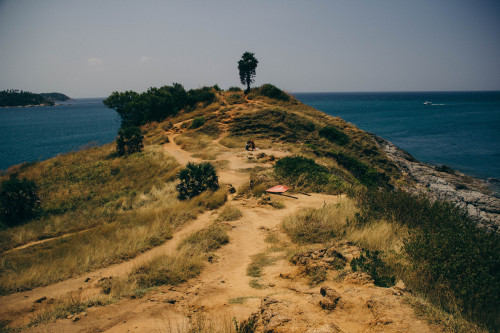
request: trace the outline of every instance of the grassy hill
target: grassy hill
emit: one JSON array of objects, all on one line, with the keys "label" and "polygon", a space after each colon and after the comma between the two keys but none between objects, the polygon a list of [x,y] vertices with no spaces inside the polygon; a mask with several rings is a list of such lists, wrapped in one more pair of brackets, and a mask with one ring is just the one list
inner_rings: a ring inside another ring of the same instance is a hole
[{"label": "grassy hill", "polygon": [[[216,261],[218,248],[232,242],[230,224],[248,213],[246,207],[261,206],[280,219],[279,229],[266,231],[267,252],[255,253],[246,271],[255,290],[263,289],[262,272],[278,260],[273,254],[280,253],[290,266],[312,250],[331,247],[342,241],[360,248],[356,258],[335,268],[337,276],[332,278],[332,267],[315,266],[301,273],[312,288],[328,281],[338,281],[357,272],[367,274],[376,286],[387,288],[401,280],[418,295],[430,301],[433,305],[409,300],[418,309],[444,328],[466,331],[479,328],[448,316],[467,319],[492,330],[498,327],[500,247],[498,237],[478,229],[465,213],[447,203],[431,201],[425,197],[408,194],[404,189],[413,186],[413,181],[400,171],[369,134],[337,117],[332,117],[305,105],[269,84],[245,94],[240,91],[212,91],[215,97],[211,102],[192,105],[162,121],[149,122],[142,126],[145,147],[142,152],[123,157],[117,155],[113,144],[58,156],[46,161],[12,167],[1,179],[6,181],[12,174],[31,180],[38,186],[41,205],[38,215],[30,221],[19,226],[0,229],[0,291],[6,299],[20,292],[61,282],[138,258],[140,254],[165,245],[191,221],[208,221],[206,226],[180,241],[174,256],[162,255],[138,264],[119,276],[98,282],[98,294],[36,310],[25,325],[40,325],[81,311],[87,307],[123,302],[124,297],[140,297],[160,286],[180,284],[200,274],[209,262]],[[176,191],[177,175],[186,161],[209,161],[215,166],[223,186],[215,193],[206,192],[190,200],[179,200]],[[302,196],[299,200],[283,197],[284,201],[265,193],[265,189],[280,183],[291,188],[290,195]],[[259,150],[247,153],[244,149],[247,140],[253,140]],[[309,200],[315,205],[298,207]],[[280,211],[291,212],[285,218]],[[236,187],[234,195],[229,185]]]}]

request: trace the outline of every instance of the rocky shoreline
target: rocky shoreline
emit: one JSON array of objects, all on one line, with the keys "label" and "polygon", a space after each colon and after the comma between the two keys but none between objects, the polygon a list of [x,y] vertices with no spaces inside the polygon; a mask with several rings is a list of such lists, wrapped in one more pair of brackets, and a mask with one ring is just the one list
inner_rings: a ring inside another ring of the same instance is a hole
[{"label": "rocky shoreline", "polygon": [[407,190],[416,194],[424,194],[435,200],[439,200],[451,202],[458,207],[465,209],[473,219],[477,221],[479,226],[493,232],[500,233],[500,199],[494,196],[483,181],[468,176],[455,170],[448,169],[443,167],[442,170],[433,166],[423,163],[417,160],[408,153],[388,141],[373,134],[371,134],[373,138],[378,145],[387,155],[407,178],[413,186],[408,186]]}]

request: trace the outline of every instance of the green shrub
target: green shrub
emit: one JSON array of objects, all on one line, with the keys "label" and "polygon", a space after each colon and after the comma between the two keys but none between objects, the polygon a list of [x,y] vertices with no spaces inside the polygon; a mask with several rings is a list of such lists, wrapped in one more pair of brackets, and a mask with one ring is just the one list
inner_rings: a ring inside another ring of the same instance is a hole
[{"label": "green shrub", "polygon": [[195,107],[198,103],[202,103],[206,106],[213,102],[216,98],[214,91],[218,87],[204,87],[197,89],[193,89],[186,92],[184,88],[181,84],[175,83],[171,86],[163,86],[159,88],[152,87],[145,92],[140,94],[133,91],[118,92],[114,92],[107,98],[103,102],[106,106],[115,110],[120,115],[122,122],[122,127],[133,126],[139,126],[152,121],[161,121],[170,116],[176,115],[183,108],[189,109]]},{"label": "green shrub", "polygon": [[205,118],[202,116],[198,116],[193,119],[190,127],[191,129],[195,129],[200,127],[204,125],[205,123]]},{"label": "green shrub", "polygon": [[218,178],[214,166],[208,162],[203,162],[199,164],[189,163],[185,168],[181,170],[178,176],[180,182],[176,187],[179,193],[178,197],[182,200],[192,198],[207,190],[216,191],[219,187]]},{"label": "green shrub", "polygon": [[9,179],[2,182],[0,186],[0,219],[8,226],[14,226],[30,219],[34,217],[40,205],[40,199],[38,195],[38,189],[35,183],[25,178],[20,179],[15,175],[11,175]]},{"label": "green shrub", "polygon": [[380,185],[384,186],[388,186],[388,182],[389,178],[383,174],[378,173],[376,170],[370,167],[364,163],[353,157],[343,153],[339,152],[340,153],[328,153],[328,156],[335,158],[339,164],[345,168],[350,172],[364,185],[370,188],[374,188]]},{"label": "green shrub", "polygon": [[283,178],[292,179],[296,179],[301,176],[306,176],[308,180],[312,183],[317,184],[327,184],[329,177],[327,168],[316,163],[311,159],[300,156],[294,156],[292,157],[285,157],[278,160],[275,165],[274,170],[277,176]]},{"label": "green shrub", "polygon": [[281,90],[273,85],[269,84],[265,84],[261,86],[259,90],[260,94],[267,97],[284,101],[288,101],[290,100],[290,96],[285,93]]},{"label": "green shrub", "polygon": [[351,267],[354,272],[358,271],[362,271],[368,273],[373,278],[375,286],[384,287],[388,288],[395,285],[395,276],[389,273],[390,269],[379,257],[379,251],[371,252],[367,250],[358,258],[354,258],[351,262]]},{"label": "green shrub", "polygon": [[465,212],[449,203],[437,201],[431,202],[428,198],[403,192],[369,191],[357,197],[360,206],[365,208],[364,219],[386,218],[407,225],[410,229],[410,237],[405,240],[404,249],[412,264],[412,278],[408,281],[413,289],[426,293],[428,298],[436,304],[450,311],[457,309],[466,317],[491,327],[498,326],[500,295],[500,256],[500,240],[495,233],[488,233],[478,228]]},{"label": "green shrub", "polygon": [[116,149],[119,156],[129,155],[141,151],[143,147],[142,139],[144,138],[141,132],[141,129],[135,126],[128,126],[130,127],[120,128],[118,132],[118,136],[116,145]]},{"label": "green shrub", "polygon": [[232,86],[233,87],[229,87],[227,91],[232,92],[241,92],[242,90],[242,89],[238,87]]},{"label": "green shrub", "polygon": [[211,88],[209,87],[201,87],[203,88],[196,89],[192,89],[187,92],[187,106],[193,107],[194,106],[198,103],[203,103],[204,105],[208,105],[214,101],[215,99],[215,95]]},{"label": "green shrub", "polygon": [[331,126],[326,126],[319,130],[319,135],[334,143],[341,145],[345,145],[349,142],[349,138],[346,134],[335,127]]}]

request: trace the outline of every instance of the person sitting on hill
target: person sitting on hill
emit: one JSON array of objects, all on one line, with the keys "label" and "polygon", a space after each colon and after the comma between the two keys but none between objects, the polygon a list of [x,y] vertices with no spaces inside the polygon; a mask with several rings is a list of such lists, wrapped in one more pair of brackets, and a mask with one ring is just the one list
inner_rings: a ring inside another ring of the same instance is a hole
[{"label": "person sitting on hill", "polygon": [[255,144],[253,140],[248,140],[245,147],[246,150],[253,150],[251,151],[255,150]]}]

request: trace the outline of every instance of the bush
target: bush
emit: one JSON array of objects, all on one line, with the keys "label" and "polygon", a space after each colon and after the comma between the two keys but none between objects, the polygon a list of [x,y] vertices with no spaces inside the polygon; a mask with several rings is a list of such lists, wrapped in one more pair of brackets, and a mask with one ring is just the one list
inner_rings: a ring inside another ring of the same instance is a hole
[{"label": "bush", "polygon": [[278,177],[292,179],[296,179],[302,176],[306,176],[308,180],[312,183],[317,184],[327,184],[329,177],[328,170],[327,168],[316,163],[311,159],[300,156],[294,156],[292,157],[286,157],[279,159],[276,163],[274,167],[275,172]]},{"label": "bush", "polygon": [[331,126],[328,126],[323,128],[319,131],[319,135],[325,138],[331,142],[341,145],[345,145],[349,142],[349,138],[346,134],[335,127]]},{"label": "bush", "polygon": [[214,101],[216,96],[210,87],[201,87],[203,88],[196,89],[192,89],[187,92],[187,105],[185,106],[189,106],[193,107],[198,103],[203,103],[204,105],[208,105]]},{"label": "bush", "polygon": [[265,84],[261,86],[259,90],[260,94],[267,97],[284,101],[288,101],[290,100],[290,96],[285,93],[281,90],[273,85],[269,84]]},{"label": "bush", "polygon": [[34,217],[40,205],[40,199],[37,192],[38,192],[37,186],[34,182],[27,179],[26,178],[20,179],[15,175],[11,175],[9,179],[2,182],[0,186],[0,217],[7,226],[14,226]]},{"label": "bush", "polygon": [[202,116],[198,116],[200,117],[195,117],[192,122],[190,128],[195,129],[200,127],[204,125],[205,123],[205,118]]},{"label": "bush", "polygon": [[242,90],[241,88],[233,86],[234,87],[229,87],[227,91],[232,92],[241,92]]},{"label": "bush", "polygon": [[345,168],[350,172],[364,185],[370,188],[374,188],[380,185],[384,186],[388,186],[388,177],[383,174],[378,173],[376,170],[370,167],[364,163],[353,157],[343,153],[339,152],[340,153],[328,153],[328,156],[335,158],[339,164]]},{"label": "bush", "polygon": [[353,271],[355,272],[359,270],[368,273],[374,280],[375,287],[376,286],[389,288],[395,285],[395,276],[389,274],[389,268],[379,257],[379,252],[377,251],[374,252],[366,251],[358,258],[354,258],[351,262],[351,266]]},{"label": "bush", "polygon": [[179,193],[178,198],[183,200],[192,198],[207,190],[215,191],[219,188],[218,179],[214,166],[208,162],[203,162],[199,164],[189,163],[185,168],[181,170],[178,176],[180,182],[176,187]]},{"label": "bush", "polygon": [[145,92],[140,94],[133,91],[118,92],[114,92],[107,98],[103,101],[104,105],[117,111],[121,118],[122,122],[122,127],[133,126],[139,126],[152,121],[162,121],[167,117],[175,115],[183,108],[189,109],[194,107],[200,102],[207,105],[213,102],[216,96],[214,92],[219,87],[204,87],[197,89],[193,89],[186,92],[184,88],[181,84],[175,83],[171,86],[165,86],[158,88],[152,87]]},{"label": "bush", "polygon": [[401,191],[395,192],[371,191],[358,196],[360,206],[366,208],[364,214],[372,218],[386,218],[410,226],[410,237],[405,240],[404,250],[412,263],[412,278],[408,282],[413,289],[425,292],[432,301],[448,310],[458,309],[464,316],[493,327],[498,318],[500,299],[500,280],[498,272],[500,271],[500,240],[495,233],[488,233],[478,228],[465,212],[449,203],[437,201],[433,202],[423,196],[416,196]]},{"label": "bush", "polygon": [[128,155],[141,151],[143,147],[142,139],[144,138],[139,127],[133,126],[122,128],[119,129],[118,134],[116,149],[119,156]]}]

